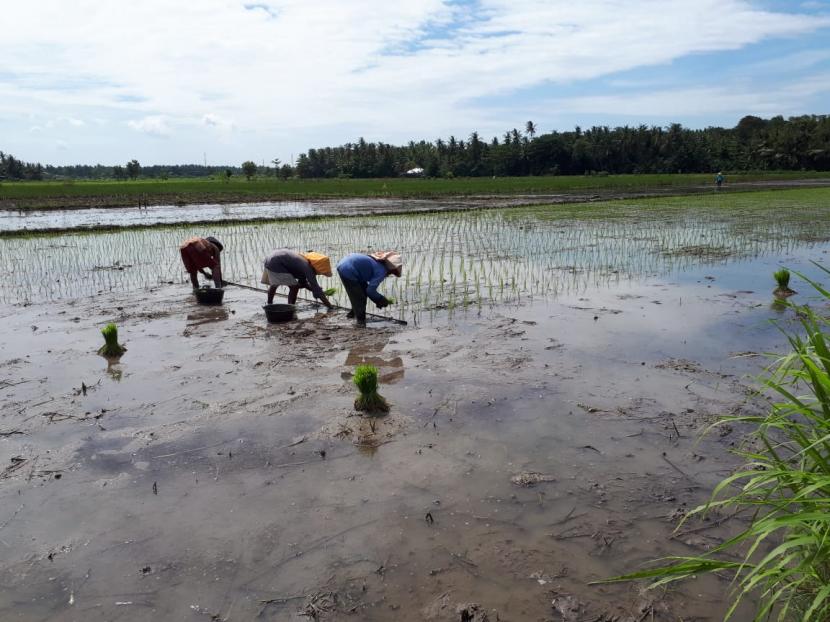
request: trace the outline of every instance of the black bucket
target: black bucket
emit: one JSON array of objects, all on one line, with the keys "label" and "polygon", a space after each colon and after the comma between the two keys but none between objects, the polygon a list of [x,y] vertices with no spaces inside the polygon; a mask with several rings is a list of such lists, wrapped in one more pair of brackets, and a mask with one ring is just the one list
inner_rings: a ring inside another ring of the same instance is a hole
[{"label": "black bucket", "polygon": [[295,305],[289,304],[274,303],[276,304],[265,305],[262,307],[265,312],[268,322],[273,323],[287,322],[295,318],[296,309]]},{"label": "black bucket", "polygon": [[217,305],[222,304],[225,291],[223,289],[215,288],[203,288],[205,287],[194,290],[194,293],[199,303],[207,305]]}]

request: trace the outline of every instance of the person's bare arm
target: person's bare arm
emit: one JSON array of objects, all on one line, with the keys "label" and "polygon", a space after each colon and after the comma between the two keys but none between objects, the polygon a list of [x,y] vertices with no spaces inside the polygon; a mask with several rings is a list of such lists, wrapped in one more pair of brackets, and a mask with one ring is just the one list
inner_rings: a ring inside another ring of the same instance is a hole
[{"label": "person's bare arm", "polygon": [[212,268],[212,275],[214,283],[216,288],[221,288],[223,285],[221,266],[218,256],[216,265]]}]

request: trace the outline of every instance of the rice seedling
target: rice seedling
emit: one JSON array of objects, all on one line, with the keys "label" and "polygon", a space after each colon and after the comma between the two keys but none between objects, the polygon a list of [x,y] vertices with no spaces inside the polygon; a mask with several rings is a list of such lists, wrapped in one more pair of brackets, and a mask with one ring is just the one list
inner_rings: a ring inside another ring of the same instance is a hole
[{"label": "rice seedling", "polygon": [[333,287],[324,290],[324,294],[328,297],[334,296],[338,291],[338,289]]},{"label": "rice seedling", "polygon": [[122,346],[118,341],[118,332],[117,327],[114,323],[110,323],[103,328],[101,332],[105,340],[104,345],[98,350],[98,354],[107,357],[119,357],[126,351],[126,347]]},{"label": "rice seedling", "polygon": [[[324,249],[335,260],[349,252],[392,247],[404,253],[407,266],[404,278],[387,280],[382,287],[410,317],[422,310],[470,309],[540,296],[550,299],[649,275],[672,275],[700,265],[725,264],[728,260],[785,254],[793,249],[814,246],[830,235],[827,203],[830,189],[718,196],[716,203],[705,197],[687,197],[582,205],[332,219],[314,219],[228,224],[210,228],[225,243],[222,271],[228,280],[257,287],[263,254],[272,247]],[[115,291],[133,291],[166,283],[186,282],[177,246],[187,236],[204,233],[204,227],[189,225],[164,228],[135,229],[4,238],[0,270],[11,277],[0,293],[2,303],[37,302]],[[334,304],[348,305],[343,289],[329,294],[336,282],[321,276],[319,282]],[[684,253],[683,249],[700,247],[724,249],[729,258],[704,251],[699,255]],[[68,272],[61,280],[43,280],[40,275]],[[159,249],[152,264],[147,262],[146,248]],[[773,220],[761,217],[771,209],[781,216]]]},{"label": "rice seedling", "polygon": [[359,394],[354,403],[355,409],[369,413],[385,413],[389,412],[389,406],[387,402],[378,392],[378,373],[377,368],[371,365],[360,365],[356,367],[353,381],[359,390]]},{"label": "rice seedling", "polygon": [[785,268],[781,268],[772,274],[778,287],[774,291],[775,296],[786,297],[797,293],[789,288],[790,276],[790,271]]},{"label": "rice seedling", "polygon": [[[703,555],[668,558],[669,564],[608,580],[615,581],[649,579],[655,587],[703,573],[727,571],[734,576],[728,619],[746,598],[756,598],[755,620],[801,620],[805,622],[823,622],[830,619],[830,322],[805,305],[797,307],[801,334],[789,334],[790,354],[778,360],[761,382],[778,396],[768,415],[723,417],[715,426],[727,423],[749,424],[753,428],[748,442],[736,453],[746,462],[744,467],[718,484],[709,502],[694,509],[689,516],[704,516],[713,509],[747,510],[752,516],[750,523],[735,536]],[[830,291],[811,279],[804,277],[825,299],[830,300]],[[816,264],[825,273],[830,274],[826,268]]]}]

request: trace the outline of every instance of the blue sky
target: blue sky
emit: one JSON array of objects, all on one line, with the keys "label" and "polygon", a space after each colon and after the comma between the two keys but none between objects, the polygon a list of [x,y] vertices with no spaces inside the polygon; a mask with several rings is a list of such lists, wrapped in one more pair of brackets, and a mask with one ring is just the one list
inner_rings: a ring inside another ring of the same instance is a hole
[{"label": "blue sky", "polygon": [[474,130],[488,138],[533,120],[541,132],[599,125],[665,125],[675,121],[691,127],[734,126],[745,113],[763,116],[829,113],[830,104],[830,0],[801,2],[723,1],[523,0],[424,0],[409,4],[375,0],[206,0],[184,3],[165,1],[30,0],[4,9],[4,35],[0,40],[0,148],[26,160],[54,163],[122,163],[135,157],[145,164],[200,162],[219,164],[290,159],[312,147],[336,145],[363,137],[395,144],[447,136],[466,137]]}]

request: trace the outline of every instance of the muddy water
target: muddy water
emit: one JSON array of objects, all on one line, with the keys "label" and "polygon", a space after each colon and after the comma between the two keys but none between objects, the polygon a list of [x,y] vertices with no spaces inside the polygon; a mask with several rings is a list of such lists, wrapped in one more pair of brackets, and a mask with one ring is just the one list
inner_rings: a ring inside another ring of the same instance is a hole
[{"label": "muddy water", "polygon": [[[746,396],[747,376],[763,364],[752,352],[782,350],[782,338],[767,320],[778,316],[765,290],[735,290],[732,267],[706,268],[675,279],[649,279],[564,298],[436,320],[429,328],[402,329],[376,324],[357,332],[341,314],[320,314],[305,308],[297,322],[278,327],[265,324],[255,295],[231,289],[222,308],[199,307],[180,286],[149,290],[127,307],[113,295],[43,307],[3,307],[0,464],[6,469],[0,481],[0,617],[5,620],[305,619],[315,610],[321,619],[459,620],[458,606],[475,602],[495,620],[565,619],[558,611],[577,608],[581,620],[613,615],[671,620],[717,617],[729,583],[701,578],[668,593],[641,593],[632,586],[589,587],[587,582],[629,570],[656,556],[699,552],[723,540],[732,528],[696,522],[672,539],[679,513],[695,505],[734,464],[726,451],[740,436],[739,430],[694,443],[701,426],[720,413],[762,408]],[[349,371],[362,362],[378,364],[393,412],[374,421],[353,415]],[[100,324],[117,320],[128,353],[115,365],[95,355]],[[769,273],[768,262],[743,264],[746,273]],[[551,480],[520,486],[529,472]]]},{"label": "muddy water", "polygon": [[[132,297],[108,292],[44,303],[0,305],[0,563],[0,620],[339,620],[459,620],[476,605],[490,620],[717,619],[730,583],[714,577],[700,578],[667,592],[643,593],[634,585],[589,586],[589,582],[631,570],[658,556],[701,552],[726,539],[741,523],[693,522],[674,534],[681,513],[706,499],[713,485],[736,465],[727,451],[743,432],[730,428],[697,442],[700,429],[721,413],[761,412],[767,407],[747,390],[766,361],[758,352],[783,352],[785,341],[770,319],[791,325],[792,312],[771,307],[771,272],[781,263],[817,276],[809,261],[826,259],[827,244],[779,235],[777,245],[726,258],[668,252],[640,261],[643,271],[581,281],[578,288],[433,311],[405,329],[381,321],[357,331],[342,313],[324,314],[304,305],[296,322],[275,326],[263,321],[260,294],[228,288],[223,307],[199,307],[183,285],[136,286]],[[373,420],[355,415],[350,375],[354,366],[367,362],[378,366],[391,415]],[[115,320],[127,352],[118,363],[99,358],[100,326]],[[573,265],[575,274],[614,274],[587,263]],[[811,300],[807,287],[793,278],[799,301]],[[596,257],[622,257],[599,247]],[[752,619],[745,609],[735,619]]]},{"label": "muddy water", "polygon": [[[105,208],[85,208],[66,210],[0,210],[0,232],[57,230],[124,227],[201,222],[267,220],[392,212],[410,212],[469,209],[515,205],[530,205],[564,200],[560,195],[530,195],[502,197],[469,197],[436,199],[352,198],[244,203],[177,205],[155,205],[143,207]],[[569,197],[572,201],[580,197]]]}]

